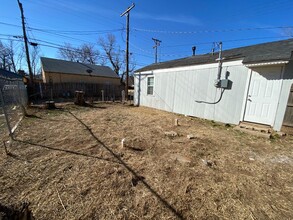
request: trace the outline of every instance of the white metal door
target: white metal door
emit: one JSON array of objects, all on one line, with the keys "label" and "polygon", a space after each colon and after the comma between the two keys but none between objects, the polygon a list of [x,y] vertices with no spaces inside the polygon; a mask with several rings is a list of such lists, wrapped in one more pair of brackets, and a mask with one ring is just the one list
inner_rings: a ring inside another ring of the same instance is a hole
[{"label": "white metal door", "polygon": [[274,120],[275,120],[276,112],[278,105],[280,92],[282,83],[281,81],[282,67],[263,67],[259,68],[252,72],[248,95],[247,99],[247,103],[245,112],[244,121],[254,122],[256,123],[265,124],[273,126]]}]

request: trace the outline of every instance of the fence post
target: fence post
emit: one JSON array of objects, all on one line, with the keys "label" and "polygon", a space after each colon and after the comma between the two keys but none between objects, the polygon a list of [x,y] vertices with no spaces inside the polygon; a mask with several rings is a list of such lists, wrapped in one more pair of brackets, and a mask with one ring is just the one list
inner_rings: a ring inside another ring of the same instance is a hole
[{"label": "fence post", "polygon": [[122,90],[121,94],[122,96],[122,103],[125,103],[125,90]]},{"label": "fence post", "polygon": [[1,88],[0,89],[0,99],[2,104],[2,108],[4,113],[5,118],[8,130],[9,130],[9,135],[12,139],[13,137],[12,130],[10,125],[7,113],[6,108],[4,101],[3,92]]},{"label": "fence post", "polygon": [[112,87],[113,101],[117,100],[116,99],[115,94],[115,90],[113,84]]},{"label": "fence post", "polygon": [[39,82],[39,86],[41,99],[43,99],[43,95],[42,86],[41,82]]},{"label": "fence post", "polygon": [[19,102],[23,115],[23,116],[27,116],[27,113],[25,108],[23,104],[23,94],[21,94],[19,82],[17,82],[17,89],[19,98]]},{"label": "fence post", "polygon": [[104,90],[101,90],[102,96],[102,102],[104,102]]},{"label": "fence post", "polygon": [[50,97],[51,95],[50,100],[53,101],[53,83],[52,78],[49,79],[50,93]]}]

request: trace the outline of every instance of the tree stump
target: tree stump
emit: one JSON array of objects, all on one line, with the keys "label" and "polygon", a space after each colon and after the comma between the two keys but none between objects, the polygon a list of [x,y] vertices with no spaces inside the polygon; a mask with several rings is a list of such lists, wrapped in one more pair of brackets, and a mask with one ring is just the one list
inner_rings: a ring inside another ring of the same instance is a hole
[{"label": "tree stump", "polygon": [[74,103],[77,105],[85,106],[83,105],[85,105],[84,92],[82,91],[75,91],[75,99]]}]

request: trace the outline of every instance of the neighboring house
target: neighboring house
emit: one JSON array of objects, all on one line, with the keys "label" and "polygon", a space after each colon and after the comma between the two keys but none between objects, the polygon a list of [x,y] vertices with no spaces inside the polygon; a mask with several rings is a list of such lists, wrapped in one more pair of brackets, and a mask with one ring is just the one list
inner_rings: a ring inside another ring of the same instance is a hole
[{"label": "neighboring house", "polygon": [[1,109],[3,103],[2,103],[4,100],[5,105],[13,105],[13,106],[21,104],[25,105],[27,101],[27,91],[23,81],[23,77],[20,75],[16,73],[5,70],[0,68],[0,107]]},{"label": "neighboring house", "polygon": [[[292,58],[293,44],[293,39],[261,44],[233,49],[223,51],[223,59],[221,75],[218,76],[218,53],[210,54],[198,55],[176,60],[153,64],[140,69],[135,72],[135,85],[134,104],[151,107],[181,114],[189,115],[225,123],[238,124],[243,121],[261,124],[269,125],[275,130],[280,130],[282,126],[291,86],[293,82],[293,62]],[[221,79],[219,86],[215,87],[215,80]]]},{"label": "neighboring house", "polygon": [[15,79],[22,80],[23,76],[22,78],[22,75],[12,72],[5,70],[1,68],[0,69],[0,77],[3,79],[7,79],[11,80]]},{"label": "neighboring house", "polygon": [[0,89],[2,89],[4,85],[6,85],[8,81],[12,82],[14,81],[18,83],[19,83],[20,86],[24,86],[23,79],[24,78],[20,75],[16,73],[0,68]]},{"label": "neighboring house", "polygon": [[74,62],[56,59],[41,57],[42,70],[42,74],[43,82],[46,83],[52,82],[53,83],[90,83],[110,85],[120,85],[120,79],[110,67],[104,66],[80,63],[81,62]]}]

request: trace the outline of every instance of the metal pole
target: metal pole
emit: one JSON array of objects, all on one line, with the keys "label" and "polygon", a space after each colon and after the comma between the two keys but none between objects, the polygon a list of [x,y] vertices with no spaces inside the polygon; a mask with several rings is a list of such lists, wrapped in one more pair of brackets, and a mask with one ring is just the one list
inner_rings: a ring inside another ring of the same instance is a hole
[{"label": "metal pole", "polygon": [[219,42],[219,58],[217,59],[218,61],[218,70],[217,79],[215,80],[215,84],[214,84],[216,88],[221,88],[221,80],[222,64],[222,59],[223,61],[222,54],[222,42]]},{"label": "metal pole", "polygon": [[24,43],[25,45],[26,55],[28,67],[30,79],[30,83],[32,86],[33,82],[33,75],[31,65],[29,52],[28,41],[25,28],[25,23],[24,19],[25,19],[23,10],[22,3],[21,4],[19,0],[18,1],[19,6],[21,13],[22,25],[23,33]]},{"label": "metal pole", "polygon": [[13,135],[11,127],[9,121],[8,116],[5,105],[4,100],[2,89],[0,89],[0,98],[2,105],[2,107],[4,114],[7,126],[9,132],[9,136],[12,138],[13,136],[11,135]]},{"label": "metal pole", "polygon": [[23,116],[27,116],[27,113],[25,107],[23,103],[24,103],[23,100],[23,94],[21,94],[19,82],[17,82],[17,88],[19,99],[19,103],[22,110]]},{"label": "metal pole", "polygon": [[219,51],[218,66],[218,71],[217,80],[220,80],[221,76],[222,64],[222,42],[220,42],[219,45]]}]

